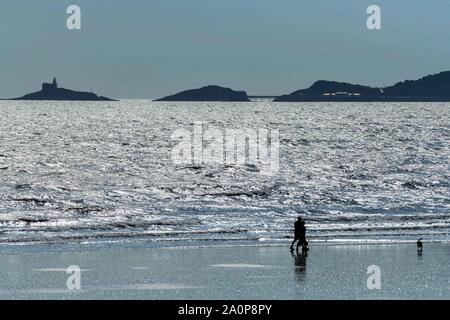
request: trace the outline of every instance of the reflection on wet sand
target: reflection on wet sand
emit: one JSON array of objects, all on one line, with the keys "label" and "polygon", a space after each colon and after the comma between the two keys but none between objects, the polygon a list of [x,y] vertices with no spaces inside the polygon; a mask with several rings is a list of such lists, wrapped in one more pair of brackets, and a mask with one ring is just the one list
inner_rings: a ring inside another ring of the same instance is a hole
[{"label": "reflection on wet sand", "polygon": [[305,280],[306,271],[306,267],[307,251],[301,251],[303,252],[295,251],[297,252],[292,251],[291,253],[294,259],[294,263],[295,267],[294,268],[297,281],[302,282]]}]

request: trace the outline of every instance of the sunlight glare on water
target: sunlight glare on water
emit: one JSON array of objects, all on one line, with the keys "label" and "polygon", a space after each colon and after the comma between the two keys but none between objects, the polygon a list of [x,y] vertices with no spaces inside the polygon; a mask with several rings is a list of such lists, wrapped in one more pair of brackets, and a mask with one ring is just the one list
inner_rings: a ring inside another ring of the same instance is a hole
[{"label": "sunlight glare on water", "polygon": [[[308,234],[312,241],[394,241],[413,240],[421,236],[429,240],[450,240],[450,172],[449,168],[450,104],[446,103],[216,103],[154,102],[143,100],[126,100],[119,102],[32,102],[0,101],[0,243],[23,243],[96,240],[102,241],[144,239],[150,241],[171,243],[201,240],[276,242],[285,241],[291,235],[293,222],[299,213],[307,220]],[[254,166],[238,165],[180,166],[171,162],[171,152],[176,143],[170,139],[173,132],[181,127],[191,131],[195,120],[222,130],[230,129],[278,129],[280,133],[280,170],[273,176],[262,175]]]}]

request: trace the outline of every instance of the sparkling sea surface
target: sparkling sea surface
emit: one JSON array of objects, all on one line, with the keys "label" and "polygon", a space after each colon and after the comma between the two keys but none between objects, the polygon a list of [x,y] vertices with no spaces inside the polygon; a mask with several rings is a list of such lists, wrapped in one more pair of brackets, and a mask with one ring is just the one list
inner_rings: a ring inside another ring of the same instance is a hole
[{"label": "sparkling sea surface", "polygon": [[[313,242],[408,242],[423,237],[425,241],[450,241],[450,103],[275,103],[271,102],[219,103],[152,102],[148,100],[124,100],[119,102],[0,101],[0,245],[132,242],[153,243],[160,246],[209,242],[255,244],[288,242],[292,235],[293,223],[300,213],[307,222],[308,237]],[[227,129],[278,129],[280,134],[280,169],[275,175],[264,175],[255,165],[178,165],[171,160],[171,153],[177,142],[170,138],[177,129],[192,130],[196,121],[223,131]]]}]

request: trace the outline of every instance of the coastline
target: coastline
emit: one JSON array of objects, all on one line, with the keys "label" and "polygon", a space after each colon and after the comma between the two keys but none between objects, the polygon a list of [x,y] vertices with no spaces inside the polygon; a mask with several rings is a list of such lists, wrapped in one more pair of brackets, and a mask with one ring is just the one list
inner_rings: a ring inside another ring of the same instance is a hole
[{"label": "coastline", "polygon": [[[418,253],[415,244],[312,244],[306,257],[299,255],[292,256],[287,242],[283,245],[251,246],[247,245],[225,246],[195,246],[150,248],[140,245],[130,247],[113,245],[109,247],[78,246],[78,250],[69,250],[5,253],[0,254],[0,270],[4,276],[0,281],[0,299],[205,299],[209,300],[226,299],[426,299],[450,299],[448,272],[446,268],[450,263],[450,243],[425,243],[423,253]],[[67,275],[66,270],[71,264],[81,268],[81,290],[70,291],[66,287]],[[381,290],[369,290],[366,285],[368,275],[367,268],[372,265],[380,266],[381,273]]]}]

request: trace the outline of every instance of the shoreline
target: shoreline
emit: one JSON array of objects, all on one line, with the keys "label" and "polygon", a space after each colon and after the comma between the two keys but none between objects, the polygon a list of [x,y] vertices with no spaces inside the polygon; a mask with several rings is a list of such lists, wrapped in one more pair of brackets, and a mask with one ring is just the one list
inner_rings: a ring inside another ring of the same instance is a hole
[{"label": "shoreline", "polygon": [[[190,244],[182,244],[184,241],[144,239],[140,241],[133,240],[129,241],[121,239],[110,241],[98,241],[92,240],[76,242],[50,242],[46,243],[42,242],[24,243],[0,243],[0,253],[13,255],[26,253],[47,252],[100,251],[104,250],[107,251],[127,249],[163,250],[186,249],[251,248],[289,248],[293,238],[286,241],[267,241],[256,242],[252,240],[241,239],[233,241],[228,240],[226,241],[211,239],[188,241]],[[358,246],[404,246],[415,246],[417,240],[402,240],[354,239],[341,240],[338,239],[334,240],[308,240],[310,247]],[[450,240],[444,239],[422,239],[423,245],[434,244],[450,245]]]}]

